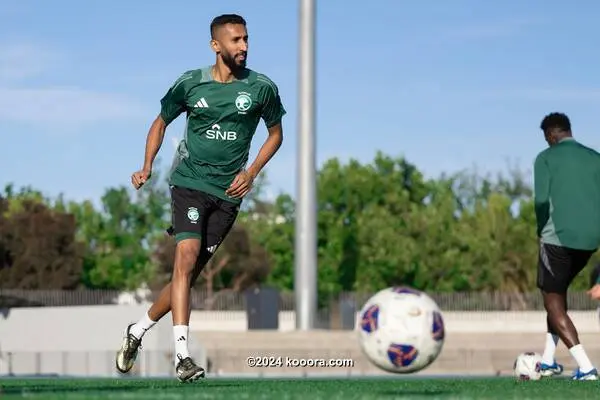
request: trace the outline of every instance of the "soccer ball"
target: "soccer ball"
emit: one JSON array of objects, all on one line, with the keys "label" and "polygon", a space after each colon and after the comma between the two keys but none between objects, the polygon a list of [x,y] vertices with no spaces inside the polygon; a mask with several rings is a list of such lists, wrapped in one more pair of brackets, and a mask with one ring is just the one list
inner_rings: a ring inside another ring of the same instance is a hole
[{"label": "soccer ball", "polygon": [[389,372],[402,374],[413,373],[424,369],[434,362],[440,353],[444,344],[445,332],[443,319],[441,311],[433,299],[424,293],[409,287],[392,287],[379,291],[368,300],[360,311],[358,328],[360,345],[364,353],[373,364],[383,370]]},{"label": "soccer ball", "polygon": [[514,363],[513,369],[514,371],[514,376],[519,380],[537,380],[541,379],[541,364],[542,358],[538,353],[530,352],[526,352],[518,355]]}]

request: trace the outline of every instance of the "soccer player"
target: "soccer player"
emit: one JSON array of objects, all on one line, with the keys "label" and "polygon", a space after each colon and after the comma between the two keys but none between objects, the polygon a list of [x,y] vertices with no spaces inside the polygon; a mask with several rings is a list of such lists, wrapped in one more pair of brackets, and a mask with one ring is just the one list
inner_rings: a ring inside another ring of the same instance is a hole
[{"label": "soccer player", "polygon": [[563,366],[555,362],[555,350],[559,339],[565,344],[578,366],[572,377],[575,380],[598,380],[597,369],[592,364],[579,340],[578,333],[567,312],[566,293],[573,279],[580,273],[600,244],[600,154],[576,141],[572,136],[570,120],[564,113],[552,113],[544,117],[540,127],[549,146],[536,157],[534,164],[534,172],[535,210],[537,222],[537,232],[540,242],[537,278],[537,286],[541,291],[547,315],[547,337],[542,359],[541,370],[543,377],[563,373]]},{"label": "soccer player", "polygon": [[[116,368],[124,374],[133,367],[144,334],[171,310],[175,348],[175,372],[179,381],[192,381],[204,377],[205,370],[196,364],[190,355],[187,343],[190,313],[190,289],[202,269],[229,232],[236,219],[242,199],[250,191],[255,178],[280,147],[283,139],[282,118],[286,112],[282,104],[277,87],[267,76],[246,68],[248,45],[248,35],[244,18],[238,15],[229,14],[215,17],[210,26],[211,38],[210,45],[216,56],[216,64],[199,69],[187,71],[176,80],[161,100],[161,110],[151,126],[147,138],[143,168],[131,176],[132,184],[137,190],[150,178],[153,161],[161,146],[167,126],[181,114],[186,113],[185,135],[178,148],[169,179],[172,201],[172,225],[168,232],[173,235],[176,243],[176,251],[171,282],[162,289],[157,300],[138,322],[127,327],[121,349],[117,353]],[[246,169],[252,139],[261,118],[266,125],[269,134],[254,162]]]}]

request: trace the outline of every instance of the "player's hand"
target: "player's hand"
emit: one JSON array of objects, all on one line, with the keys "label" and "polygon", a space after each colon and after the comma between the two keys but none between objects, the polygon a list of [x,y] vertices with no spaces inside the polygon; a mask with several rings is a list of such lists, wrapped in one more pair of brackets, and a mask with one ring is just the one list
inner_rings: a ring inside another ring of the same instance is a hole
[{"label": "player's hand", "polygon": [[587,293],[593,300],[600,300],[600,284],[597,284],[593,286]]},{"label": "player's hand", "polygon": [[147,170],[141,170],[132,174],[131,179],[132,184],[136,190],[137,190],[143,186],[150,177],[151,175],[151,171]]},{"label": "player's hand", "polygon": [[244,170],[237,175],[225,193],[230,197],[235,198],[242,198],[251,190],[254,179],[254,177],[248,172]]}]

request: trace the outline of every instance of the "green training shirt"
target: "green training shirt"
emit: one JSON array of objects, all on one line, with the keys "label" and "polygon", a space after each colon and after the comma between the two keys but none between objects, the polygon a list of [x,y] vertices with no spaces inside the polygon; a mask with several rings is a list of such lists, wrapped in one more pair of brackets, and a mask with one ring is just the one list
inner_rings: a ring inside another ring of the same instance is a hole
[{"label": "green training shirt", "polygon": [[537,232],[542,242],[576,249],[589,250],[596,250],[600,245],[600,154],[570,138],[566,138],[540,153],[535,160],[534,167],[534,183],[535,208],[537,223]]},{"label": "green training shirt", "polygon": [[244,77],[229,83],[223,83],[213,80],[210,66],[200,69],[187,71],[179,77],[161,100],[161,116],[167,125],[177,118],[182,113],[186,112],[186,125],[183,139],[178,146],[169,179],[169,184],[202,191],[235,203],[241,203],[240,199],[229,198],[225,192],[237,174],[246,167],[252,140],[259,122],[263,119],[268,129],[279,123],[286,112],[282,104],[276,85],[265,75],[246,69]]}]

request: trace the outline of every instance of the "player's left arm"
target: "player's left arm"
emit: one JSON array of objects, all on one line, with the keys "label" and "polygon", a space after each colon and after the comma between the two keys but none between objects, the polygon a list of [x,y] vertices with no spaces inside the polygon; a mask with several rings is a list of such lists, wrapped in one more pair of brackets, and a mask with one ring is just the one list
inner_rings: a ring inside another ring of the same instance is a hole
[{"label": "player's left arm", "polygon": [[246,170],[239,173],[225,193],[232,198],[243,198],[251,189],[254,180],[265,166],[279,149],[283,141],[283,132],[282,123],[280,122],[267,128],[268,132],[268,137],[260,149],[255,160]]},{"label": "player's left arm", "polygon": [[598,282],[588,290],[587,294],[594,300],[600,300],[600,282]]},{"label": "player's left arm", "polygon": [[596,264],[593,268],[590,275],[590,288],[587,293],[594,300],[600,300],[600,264]]},{"label": "player's left arm", "polygon": [[283,132],[282,123],[280,122],[268,128],[268,137],[260,149],[255,160],[254,161],[247,170],[253,180],[255,179],[265,166],[277,152],[281,146],[283,141]]},{"label": "player's left arm", "polygon": [[254,161],[246,170],[241,172],[234,180],[226,192],[230,196],[236,198],[242,198],[250,191],[254,180],[281,147],[283,140],[283,134],[282,119],[286,112],[279,95],[277,86],[273,83],[269,81],[265,86],[261,92],[262,110],[261,116],[267,128],[268,136],[264,143],[261,147]]},{"label": "player's left arm", "polygon": [[254,180],[264,167],[271,159],[279,149],[283,141],[283,136],[282,119],[286,112],[281,100],[278,88],[276,84],[265,78],[265,84],[260,93],[261,95],[262,109],[261,116],[268,130],[268,136],[265,142],[261,148],[255,160],[248,169],[248,172]]},{"label": "player's left arm", "polygon": [[543,229],[550,217],[550,206],[549,202],[550,198],[550,172],[545,159],[540,154],[536,159],[534,165],[534,202],[537,225],[537,234],[539,238]]}]

